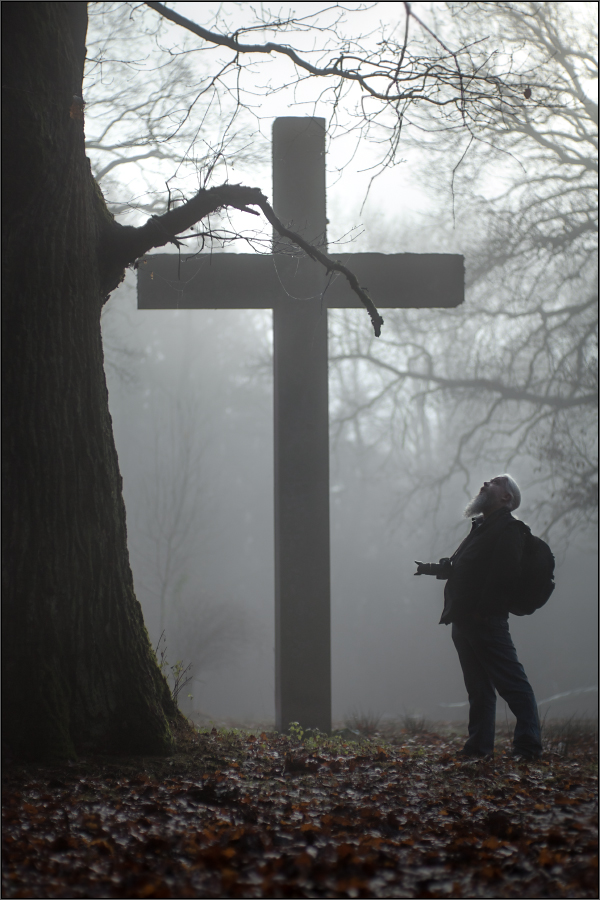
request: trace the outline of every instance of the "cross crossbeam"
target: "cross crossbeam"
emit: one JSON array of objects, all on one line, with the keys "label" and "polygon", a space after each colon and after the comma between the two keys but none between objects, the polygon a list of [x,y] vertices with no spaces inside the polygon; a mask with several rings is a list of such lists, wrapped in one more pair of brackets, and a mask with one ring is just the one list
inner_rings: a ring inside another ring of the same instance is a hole
[{"label": "cross crossbeam", "polygon": [[[275,485],[275,562],[276,724],[283,731],[293,722],[326,732],[331,730],[328,363],[327,352],[327,308],[352,308],[362,305],[341,275],[329,278],[319,264],[299,254],[295,256],[275,252],[271,254],[203,254],[179,260],[174,254],[147,255],[138,266],[138,309],[272,308],[273,312]],[[273,207],[277,217],[304,238],[324,248],[326,236],[325,151],[325,122],[322,118],[276,118],[273,128]],[[379,308],[455,307],[464,300],[464,260],[461,255],[350,253],[335,257],[352,270]]]},{"label": "cross crossbeam", "polygon": [[[267,309],[281,306],[302,298],[294,290],[301,282],[305,270],[317,270],[319,264],[307,259],[300,260],[275,255],[217,253],[203,254],[179,261],[177,254],[158,254],[146,257],[138,264],[139,309]],[[373,252],[336,254],[335,258],[348,267],[375,300],[377,308],[426,308],[455,307],[463,301],[463,256],[447,254],[385,254]],[[343,276],[336,273],[323,295],[322,304],[329,309],[364,307]],[[325,287],[327,283],[324,273],[320,273]]]}]

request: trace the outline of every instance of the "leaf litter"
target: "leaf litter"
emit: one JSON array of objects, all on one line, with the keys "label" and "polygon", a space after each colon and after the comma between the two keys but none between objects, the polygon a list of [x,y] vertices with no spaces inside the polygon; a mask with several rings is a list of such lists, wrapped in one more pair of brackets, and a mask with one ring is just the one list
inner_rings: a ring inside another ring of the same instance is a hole
[{"label": "leaf litter", "polygon": [[324,897],[339,898],[493,898],[598,897],[596,740],[581,734],[566,757],[552,751],[535,763],[516,762],[508,755],[508,744],[491,760],[465,760],[455,755],[462,742],[456,737],[432,733],[348,739],[349,731],[330,738],[293,729],[291,735],[212,728],[180,734],[174,757],[89,757],[61,765],[7,764],[3,772],[3,897],[10,898],[282,898]]}]

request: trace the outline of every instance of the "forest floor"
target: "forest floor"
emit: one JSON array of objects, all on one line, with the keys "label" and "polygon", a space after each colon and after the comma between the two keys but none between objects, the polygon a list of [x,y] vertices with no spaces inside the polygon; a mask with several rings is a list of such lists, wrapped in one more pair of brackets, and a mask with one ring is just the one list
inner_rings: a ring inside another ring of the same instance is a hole
[{"label": "forest floor", "polygon": [[464,739],[451,733],[393,729],[361,738],[346,730],[329,738],[297,732],[293,735],[215,728],[180,736],[175,754],[167,758],[126,758],[90,757],[61,765],[7,764],[3,776],[3,898],[293,898],[316,897],[339,898],[590,898],[598,896],[597,818],[597,729],[577,727],[567,721],[548,734],[545,757],[530,765],[511,759],[509,738],[500,736],[493,761],[470,761],[455,757]]}]

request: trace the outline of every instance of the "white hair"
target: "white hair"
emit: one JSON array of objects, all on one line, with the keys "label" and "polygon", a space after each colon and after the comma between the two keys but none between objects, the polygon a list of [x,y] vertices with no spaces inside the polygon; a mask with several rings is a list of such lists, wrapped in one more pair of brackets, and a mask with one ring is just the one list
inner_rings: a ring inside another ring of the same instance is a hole
[{"label": "white hair", "polygon": [[511,496],[511,502],[509,506],[510,511],[516,510],[520,506],[521,500],[521,492],[519,487],[515,480],[508,474],[505,474],[497,477],[505,479],[506,490]]}]

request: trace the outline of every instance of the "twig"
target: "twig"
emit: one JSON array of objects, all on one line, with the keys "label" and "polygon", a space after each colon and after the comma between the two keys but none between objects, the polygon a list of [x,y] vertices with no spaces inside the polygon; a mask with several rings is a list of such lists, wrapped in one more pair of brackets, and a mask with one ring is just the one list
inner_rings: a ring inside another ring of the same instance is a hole
[{"label": "twig", "polygon": [[265,198],[261,194],[261,198],[251,202],[260,207],[264,215],[280,236],[287,238],[301,248],[312,259],[320,263],[325,267],[328,274],[333,271],[337,271],[346,278],[352,290],[358,297],[370,316],[376,338],[380,336],[382,326],[384,321],[365,289],[360,286],[354,273],[342,264],[331,259],[299,235],[284,226],[275,214],[272,208]]}]

